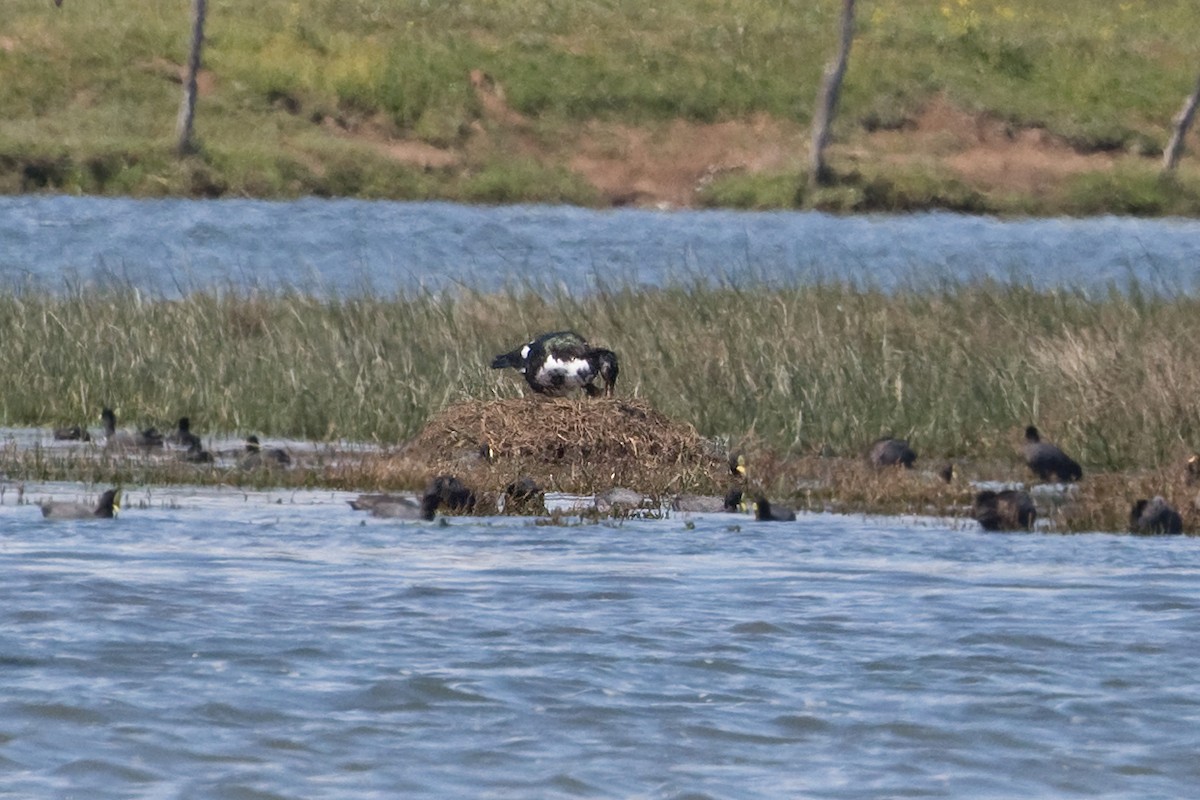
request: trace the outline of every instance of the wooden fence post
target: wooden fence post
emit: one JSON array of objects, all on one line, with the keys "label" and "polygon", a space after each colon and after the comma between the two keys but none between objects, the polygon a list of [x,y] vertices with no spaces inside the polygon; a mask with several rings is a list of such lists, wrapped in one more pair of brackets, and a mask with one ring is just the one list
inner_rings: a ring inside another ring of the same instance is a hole
[{"label": "wooden fence post", "polygon": [[813,119],[809,174],[810,185],[821,185],[827,183],[832,176],[824,158],[824,152],[831,135],[830,130],[848,61],[849,53],[854,33],[855,0],[843,0],[841,18],[841,36],[838,52],[834,60],[828,64],[824,72]]},{"label": "wooden fence post", "polygon": [[1200,101],[1200,79],[1198,79],[1195,89],[1186,100],[1180,112],[1174,120],[1174,128],[1171,139],[1165,149],[1162,167],[1163,172],[1169,172],[1173,171],[1183,151],[1184,141]]},{"label": "wooden fence post", "polygon": [[177,152],[179,156],[185,156],[194,152],[196,148],[193,139],[193,128],[197,89],[197,78],[201,65],[201,54],[204,36],[204,26],[206,11],[206,0],[193,0],[193,20],[191,44],[187,70],[183,83],[183,95],[177,123],[177,133],[178,137]]}]

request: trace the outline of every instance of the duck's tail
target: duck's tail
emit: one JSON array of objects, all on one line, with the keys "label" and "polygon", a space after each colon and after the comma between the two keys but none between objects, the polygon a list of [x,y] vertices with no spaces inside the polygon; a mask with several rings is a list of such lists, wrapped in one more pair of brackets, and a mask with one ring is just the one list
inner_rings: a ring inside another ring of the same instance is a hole
[{"label": "duck's tail", "polygon": [[521,369],[525,363],[520,349],[513,351],[495,356],[491,364],[492,369],[514,368]]}]

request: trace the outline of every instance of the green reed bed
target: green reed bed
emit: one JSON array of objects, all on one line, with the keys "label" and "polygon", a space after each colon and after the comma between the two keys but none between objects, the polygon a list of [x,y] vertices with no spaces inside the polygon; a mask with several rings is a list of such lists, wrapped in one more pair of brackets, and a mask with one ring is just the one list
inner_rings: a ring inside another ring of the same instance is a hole
[{"label": "green reed bed", "polygon": [[1094,471],[1151,468],[1174,462],[1200,444],[1200,336],[1198,300],[1115,293],[1096,298],[1074,292],[1040,292],[1021,286],[982,284],[890,293],[833,285],[784,290],[690,287],[649,290],[617,289],[584,298],[462,292],[385,299],[316,297],[304,294],[195,293],[178,300],[149,300],[132,290],[78,291],[64,296],[28,290],[0,297],[0,368],[5,376],[0,422],[7,425],[91,424],[103,405],[114,405],[124,423],[169,428],[185,414],[199,431],[397,444],[413,436],[430,416],[458,399],[515,396],[526,389],[516,372],[489,370],[490,357],[540,331],[569,326],[620,353],[619,393],[643,396],[666,415],[695,425],[700,434],[756,444],[782,454],[854,456],[884,432],[910,438],[927,465],[944,458],[1015,463],[1022,427],[1034,422]]}]

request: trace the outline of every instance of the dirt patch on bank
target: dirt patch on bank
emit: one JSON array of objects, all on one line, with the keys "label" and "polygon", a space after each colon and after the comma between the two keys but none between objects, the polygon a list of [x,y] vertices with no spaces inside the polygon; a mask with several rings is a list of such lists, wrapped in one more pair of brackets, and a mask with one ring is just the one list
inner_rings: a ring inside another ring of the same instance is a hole
[{"label": "dirt patch on bank", "polygon": [[[550,167],[564,167],[583,177],[609,204],[661,207],[696,207],[706,184],[731,173],[800,175],[806,168],[809,143],[808,127],[760,114],[747,119],[705,123],[682,120],[641,126],[591,120],[574,130],[549,134],[538,129],[537,122],[509,106],[502,82],[478,69],[467,75],[477,102],[475,119],[464,122],[462,142],[442,148],[369,126],[335,131],[337,136],[357,138],[385,157],[426,169],[465,169],[500,152],[532,159]],[[1083,153],[1042,128],[1021,128],[989,115],[968,113],[938,95],[910,122],[891,130],[842,130],[843,139],[830,148],[831,161],[860,166],[884,164],[934,168],[951,173],[970,188],[981,193],[1045,195],[1073,175],[1110,171],[1119,161],[1140,158],[1126,153]]]},{"label": "dirt patch on bank", "polygon": [[877,131],[867,135],[865,142],[839,148],[859,159],[877,159],[882,155],[890,164],[936,163],[954,173],[967,184],[981,191],[1042,195],[1066,178],[1077,174],[1108,171],[1119,158],[1111,153],[1079,153],[1063,140],[1040,128],[1021,128],[989,115],[971,114],[951,104],[945,97],[936,96],[910,125],[898,130]]},{"label": "dirt patch on bank", "polygon": [[587,124],[574,144],[568,163],[571,169],[581,174],[614,204],[660,205],[685,207],[694,205],[698,191],[715,178],[732,172],[773,173],[797,170],[804,156],[804,130],[761,114],[747,120],[705,124],[676,120],[656,130],[608,123],[592,122]]}]

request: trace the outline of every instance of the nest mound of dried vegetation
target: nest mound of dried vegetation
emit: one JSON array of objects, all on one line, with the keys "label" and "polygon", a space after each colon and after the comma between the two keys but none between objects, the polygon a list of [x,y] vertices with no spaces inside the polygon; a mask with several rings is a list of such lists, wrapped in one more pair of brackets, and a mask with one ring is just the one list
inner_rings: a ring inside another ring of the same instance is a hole
[{"label": "nest mound of dried vegetation", "polygon": [[706,490],[720,486],[722,471],[728,475],[725,453],[698,434],[692,425],[666,417],[641,398],[550,398],[535,396],[513,399],[473,400],[454,405],[435,415],[398,455],[400,459],[421,464],[432,471],[457,474],[481,487],[498,488],[521,476],[531,477],[549,490],[588,493],[622,485],[653,493]]}]

